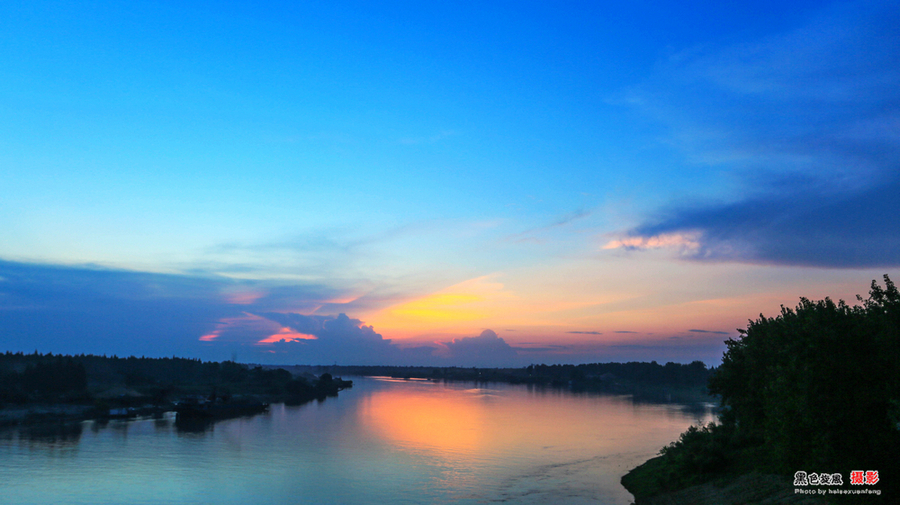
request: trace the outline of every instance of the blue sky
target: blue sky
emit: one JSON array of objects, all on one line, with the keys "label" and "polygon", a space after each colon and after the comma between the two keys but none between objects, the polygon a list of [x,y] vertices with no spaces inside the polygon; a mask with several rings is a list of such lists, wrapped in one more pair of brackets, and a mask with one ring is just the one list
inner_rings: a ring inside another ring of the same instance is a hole
[{"label": "blue sky", "polygon": [[772,315],[801,296],[851,298],[900,264],[898,145],[900,138],[900,9],[888,2],[770,2],[750,4],[637,2],[616,6],[591,3],[330,3],[322,5],[170,2],[9,2],[0,7],[0,332],[0,343],[11,350],[196,356],[273,362],[524,363],[645,359],[716,362],[726,339],[760,312]]}]

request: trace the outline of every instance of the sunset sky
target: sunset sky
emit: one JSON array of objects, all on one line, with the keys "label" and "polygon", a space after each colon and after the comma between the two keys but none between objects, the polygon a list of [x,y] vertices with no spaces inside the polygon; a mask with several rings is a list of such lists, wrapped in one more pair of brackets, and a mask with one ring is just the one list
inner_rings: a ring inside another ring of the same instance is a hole
[{"label": "sunset sky", "polygon": [[10,2],[0,3],[0,350],[186,357],[259,363],[505,365],[623,361],[719,362],[725,341],[761,313],[771,317],[803,297],[854,300],[886,273],[900,281],[900,15],[896,2],[318,2]]}]

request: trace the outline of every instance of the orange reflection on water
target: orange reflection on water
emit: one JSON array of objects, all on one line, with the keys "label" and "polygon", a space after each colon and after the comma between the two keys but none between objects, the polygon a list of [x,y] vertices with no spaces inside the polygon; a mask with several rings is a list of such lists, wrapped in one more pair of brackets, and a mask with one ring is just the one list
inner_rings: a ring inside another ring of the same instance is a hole
[{"label": "orange reflection on water", "polygon": [[[390,444],[443,461],[461,461],[474,457],[482,462],[502,453],[505,461],[512,459],[552,461],[559,456],[593,459],[599,453],[615,454],[632,452],[636,439],[657,439],[660,448],[690,423],[679,409],[663,405],[634,404],[630,398],[601,395],[574,395],[569,391],[535,388],[494,388],[426,382],[375,391],[365,399],[359,413],[361,425],[373,430],[375,435]],[[707,412],[705,422],[710,419]]]},{"label": "orange reflection on water", "polygon": [[[396,388],[377,392],[368,398],[360,411],[363,422],[376,430],[380,436],[405,447],[436,450],[440,452],[469,453],[481,449],[484,444],[485,409],[474,396],[437,394],[432,395],[417,388]],[[423,388],[440,388],[440,385],[423,385]]]}]

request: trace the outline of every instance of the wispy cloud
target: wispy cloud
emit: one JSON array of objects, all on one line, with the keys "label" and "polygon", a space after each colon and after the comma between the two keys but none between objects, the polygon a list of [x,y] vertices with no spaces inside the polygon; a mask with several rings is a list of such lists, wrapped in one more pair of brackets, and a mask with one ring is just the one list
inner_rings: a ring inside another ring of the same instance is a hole
[{"label": "wispy cloud", "polygon": [[690,329],[689,332],[698,333],[711,334],[726,335],[730,335],[731,333],[723,331],[716,331],[697,329]]},{"label": "wispy cloud", "polygon": [[900,265],[900,220],[895,218],[900,205],[900,86],[900,30],[900,13],[890,1],[834,5],[804,27],[775,37],[722,48],[704,48],[680,53],[662,66],[656,79],[634,92],[632,104],[670,126],[670,142],[696,163],[732,173],[741,191],[728,201],[671,204],[606,245],[611,248],[675,247],[686,257],[697,260],[833,267],[883,267]]},{"label": "wispy cloud", "polygon": [[675,233],[671,234],[663,234],[652,236],[631,236],[609,241],[602,249],[614,249],[639,250],[646,249],[677,248],[684,251],[694,251],[700,247],[696,234]]},{"label": "wispy cloud", "polygon": [[384,261],[384,246],[395,241],[433,232],[433,223],[423,222],[413,222],[373,231],[350,226],[303,230],[267,240],[241,242],[237,241],[219,243],[206,249],[204,253],[209,259],[206,269],[215,273],[232,274],[251,274],[258,278],[268,274],[289,277],[293,274],[332,279],[346,278],[349,273],[368,269],[364,267]]},{"label": "wispy cloud", "polygon": [[573,222],[587,217],[591,215],[591,211],[584,209],[577,209],[575,211],[559,216],[550,223],[545,225],[532,228],[526,230],[506,237],[505,240],[513,242],[524,243],[524,242],[543,243],[544,241],[534,235],[543,233],[566,226]]},{"label": "wispy cloud", "polygon": [[566,346],[546,346],[542,347],[515,347],[516,351],[520,353],[529,353],[554,354],[558,354],[570,351],[570,347]]}]

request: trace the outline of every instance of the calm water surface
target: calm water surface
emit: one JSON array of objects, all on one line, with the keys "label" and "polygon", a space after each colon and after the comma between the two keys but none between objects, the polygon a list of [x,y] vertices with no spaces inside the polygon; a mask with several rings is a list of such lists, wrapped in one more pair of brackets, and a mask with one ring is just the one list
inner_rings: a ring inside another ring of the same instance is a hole
[{"label": "calm water surface", "polygon": [[630,504],[632,497],[619,485],[620,476],[656,453],[691,424],[710,421],[709,409],[690,409],[674,404],[640,404],[627,397],[573,394],[563,391],[497,384],[476,387],[471,383],[438,383],[355,377],[353,389],[341,392],[339,397],[295,407],[274,404],[269,413],[217,422],[213,425],[184,427],[174,422],[174,417],[105,423],[86,422],[67,431],[27,430],[0,432],[0,502],[12,504],[214,503],[218,504],[369,503],[577,503]]}]

